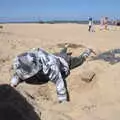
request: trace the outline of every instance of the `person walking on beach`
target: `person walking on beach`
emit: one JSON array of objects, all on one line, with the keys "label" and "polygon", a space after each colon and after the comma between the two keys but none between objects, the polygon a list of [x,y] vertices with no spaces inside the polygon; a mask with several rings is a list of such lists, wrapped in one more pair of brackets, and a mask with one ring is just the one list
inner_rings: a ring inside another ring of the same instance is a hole
[{"label": "person walking on beach", "polygon": [[93,23],[93,18],[91,17],[89,17],[88,30],[90,32],[94,32]]},{"label": "person walking on beach", "polygon": [[59,102],[64,102],[69,100],[68,95],[68,93],[66,85],[65,78],[70,74],[70,70],[75,68],[79,66],[84,63],[91,53],[93,53],[95,54],[93,50],[91,49],[86,49],[81,55],[77,57],[73,57],[68,53],[67,52],[67,48],[66,46],[63,50],[58,53],[53,54],[49,53],[44,50],[40,48],[34,49],[31,50],[20,54],[21,55],[16,56],[13,62],[13,73],[10,84],[12,87],[16,87],[19,83],[23,82],[30,83],[34,83],[35,79],[40,82],[43,82],[45,78],[46,79],[49,80],[55,84],[56,86],[57,93]]}]

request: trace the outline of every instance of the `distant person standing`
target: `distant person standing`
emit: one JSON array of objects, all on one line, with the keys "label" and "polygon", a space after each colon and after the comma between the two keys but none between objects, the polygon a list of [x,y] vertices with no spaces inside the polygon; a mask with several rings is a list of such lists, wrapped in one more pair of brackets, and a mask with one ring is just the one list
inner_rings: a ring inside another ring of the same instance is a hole
[{"label": "distant person standing", "polygon": [[88,31],[90,32],[94,32],[93,25],[93,18],[91,17],[89,17],[89,21],[88,26],[89,24]]},{"label": "distant person standing", "polygon": [[108,17],[106,17],[105,16],[104,21],[105,30],[108,30]]},{"label": "distant person standing", "polygon": [[104,30],[102,29],[107,30],[108,30],[108,17],[102,17],[100,21],[100,27],[101,25],[100,30]]},{"label": "distant person standing", "polygon": [[100,21],[100,30],[103,30],[104,28],[104,18],[102,17]]}]

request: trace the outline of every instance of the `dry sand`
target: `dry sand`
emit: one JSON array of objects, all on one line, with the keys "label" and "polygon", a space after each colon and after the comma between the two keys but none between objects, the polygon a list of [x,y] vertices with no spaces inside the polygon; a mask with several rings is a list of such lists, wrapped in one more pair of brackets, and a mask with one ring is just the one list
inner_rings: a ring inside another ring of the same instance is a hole
[{"label": "dry sand", "polygon": [[[110,64],[110,62],[105,60],[101,59],[92,60],[93,56],[90,57],[92,58],[87,61],[81,66],[71,71],[71,75],[66,79],[70,96],[70,102],[63,104],[58,104],[57,99],[55,86],[51,83],[40,85],[35,85],[21,84],[16,88],[19,92],[24,91],[28,96],[32,96],[38,107],[41,112],[41,120],[101,120],[120,120],[120,81],[119,77],[120,69],[120,64],[118,61],[114,64]],[[86,48],[83,46],[89,46],[95,48],[99,54],[108,51],[108,50],[120,48],[120,30],[113,27],[112,26],[110,31],[100,31],[99,26],[95,26],[97,32],[89,33],[87,30],[87,25],[71,24],[2,24],[3,28],[0,31],[0,84],[9,84],[11,76],[11,66],[13,58],[19,53],[23,52],[32,48],[41,47],[45,49],[50,52],[61,50],[60,46],[64,45],[64,43],[71,43],[69,50],[73,51],[73,55],[78,55]],[[90,83],[89,81],[86,82],[82,79],[88,74],[92,74],[94,73],[95,75]],[[102,56],[107,58],[109,56]],[[102,58],[101,56],[98,58]]]}]

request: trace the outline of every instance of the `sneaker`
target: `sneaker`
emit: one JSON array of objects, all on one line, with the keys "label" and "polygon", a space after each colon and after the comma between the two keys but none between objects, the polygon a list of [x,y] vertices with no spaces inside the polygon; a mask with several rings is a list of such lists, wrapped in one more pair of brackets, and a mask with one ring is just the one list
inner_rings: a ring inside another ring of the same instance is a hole
[{"label": "sneaker", "polygon": [[90,56],[89,55],[92,53],[92,49],[88,49],[90,48],[86,49],[83,53],[82,56],[86,58]]}]

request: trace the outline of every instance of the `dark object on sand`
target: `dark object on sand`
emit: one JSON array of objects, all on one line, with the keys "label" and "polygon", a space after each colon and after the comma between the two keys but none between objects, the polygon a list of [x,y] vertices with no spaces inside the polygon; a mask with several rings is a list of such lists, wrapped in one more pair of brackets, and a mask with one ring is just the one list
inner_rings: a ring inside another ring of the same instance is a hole
[{"label": "dark object on sand", "polygon": [[0,85],[0,120],[40,120],[39,116],[37,114],[34,109],[34,108],[28,101],[27,99],[26,101],[26,98],[13,88],[8,85]]},{"label": "dark object on sand", "polygon": [[81,80],[87,82],[91,82],[95,76],[95,72],[88,70],[87,71],[83,71],[81,75]]}]

